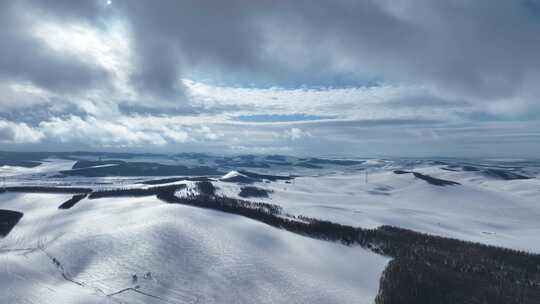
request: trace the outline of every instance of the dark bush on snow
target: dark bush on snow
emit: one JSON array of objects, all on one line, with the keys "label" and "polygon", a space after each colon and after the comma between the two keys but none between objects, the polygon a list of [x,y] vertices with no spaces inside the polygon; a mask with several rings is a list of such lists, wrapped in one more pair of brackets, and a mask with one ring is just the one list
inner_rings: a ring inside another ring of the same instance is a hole
[{"label": "dark bush on snow", "polygon": [[61,209],[69,209],[71,208],[80,201],[86,197],[87,197],[87,194],[82,194],[78,195],[75,195],[71,198],[62,204],[57,208]]},{"label": "dark bush on snow", "polygon": [[4,190],[8,192],[36,193],[49,193],[70,194],[89,193],[93,190],[89,188],[64,187],[60,187],[38,186],[14,186],[12,187],[5,187]]},{"label": "dark bush on snow", "polygon": [[197,190],[198,190],[200,194],[207,195],[211,195],[211,196],[215,195],[215,191],[216,189],[214,185],[209,181],[200,181],[202,182],[197,182],[196,187],[197,185]]},{"label": "dark bush on snow", "polygon": [[262,197],[266,198],[269,197],[269,192],[270,194],[271,190],[267,190],[265,189],[252,186],[244,186],[239,193],[239,196],[242,197],[246,198],[251,197]]},{"label": "dark bush on snow", "polygon": [[0,237],[4,237],[8,235],[9,233],[13,228],[19,221],[23,216],[23,213],[17,211],[7,210],[0,209]]},{"label": "dark bush on snow", "polygon": [[460,185],[460,183],[448,180],[441,179],[432,177],[428,175],[422,174],[417,172],[409,171],[398,170],[394,170],[393,172],[400,175],[403,174],[413,174],[416,178],[421,179],[425,181],[430,184],[438,186],[456,185]]},{"label": "dark bush on snow", "polygon": [[240,169],[239,173],[256,180],[268,180],[272,181],[285,180],[290,180],[294,179],[294,176],[286,176],[272,175],[262,174],[241,170]]},{"label": "dark bush on snow", "polygon": [[0,159],[0,166],[15,166],[28,168],[32,168],[37,167],[41,165],[41,162],[36,161],[16,160],[12,160]]},{"label": "dark bush on snow", "polygon": [[186,187],[186,184],[180,184],[176,185],[171,185],[167,186],[153,187],[145,189],[135,188],[118,189],[97,191],[92,192],[88,198],[91,199],[107,198],[116,197],[131,197],[150,196],[157,195],[163,192],[167,193],[171,192],[173,193],[176,191]]}]

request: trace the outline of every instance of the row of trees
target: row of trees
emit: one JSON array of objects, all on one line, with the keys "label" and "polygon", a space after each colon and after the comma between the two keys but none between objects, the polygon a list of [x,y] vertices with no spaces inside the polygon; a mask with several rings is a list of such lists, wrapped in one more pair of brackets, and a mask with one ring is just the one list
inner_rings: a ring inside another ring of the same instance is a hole
[{"label": "row of trees", "polygon": [[[254,202],[215,195],[215,189],[211,182],[205,181],[196,184],[200,194],[177,197],[174,193],[186,185],[173,185],[140,189],[120,189],[92,192],[88,198],[155,195],[166,203],[181,204],[217,210],[250,218],[291,232],[318,239],[340,242],[346,245],[358,245],[377,253],[394,258],[382,275],[379,293],[376,299],[376,304],[425,303],[452,304],[456,303],[527,304],[540,303],[540,255],[430,235],[390,226],[382,226],[376,229],[364,229],[302,216],[295,216],[283,213],[282,208],[273,204]],[[83,196],[75,196],[68,202],[72,203]],[[30,187],[25,190],[45,190]],[[58,191],[66,189],[48,189],[48,191]]]},{"label": "row of trees", "polygon": [[8,187],[0,188],[0,192],[11,192],[34,193],[49,193],[68,194],[72,194],[89,193],[93,190],[89,188],[71,187],[65,187],[43,186],[12,186]]},{"label": "row of trees", "polygon": [[417,303],[436,303],[440,304],[469,303],[511,304],[516,303],[535,304],[540,302],[540,255],[425,234],[390,226],[382,226],[376,229],[364,229],[302,216],[294,216],[283,213],[280,206],[211,195],[195,195],[179,198],[171,192],[158,193],[158,198],[168,202],[218,210],[247,217],[269,225],[313,238],[340,242],[346,245],[359,245],[374,252],[394,258],[381,279],[380,290],[376,300],[376,304]]},{"label": "row of trees", "polygon": [[161,186],[146,188],[124,188],[108,190],[101,190],[90,192],[89,199],[109,198],[114,197],[131,197],[152,196],[157,195],[161,193],[173,193],[173,194],[177,191],[186,187],[186,184],[177,184],[173,185]]},{"label": "row of trees", "polygon": [[87,197],[87,194],[77,194],[79,195],[75,195],[71,198],[62,204],[57,208],[61,209],[69,209],[86,197]]}]

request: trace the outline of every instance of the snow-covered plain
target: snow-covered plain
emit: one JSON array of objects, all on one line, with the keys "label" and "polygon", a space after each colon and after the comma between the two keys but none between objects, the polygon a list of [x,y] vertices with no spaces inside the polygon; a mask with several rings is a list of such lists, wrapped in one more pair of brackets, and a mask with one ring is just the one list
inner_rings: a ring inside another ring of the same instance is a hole
[{"label": "snow-covered plain", "polygon": [[[131,198],[84,199],[68,211],[57,208],[72,195],[7,193],[0,194],[0,208],[23,212],[24,216],[7,237],[0,240],[0,303],[372,303],[377,292],[380,276],[389,260],[364,249],[302,237],[243,217],[209,210],[165,203],[153,197]],[[134,159],[139,161],[212,167],[228,173],[221,178],[211,177],[218,194],[237,198],[242,187],[249,185],[268,190],[270,197],[249,199],[283,206],[285,213],[308,216],[363,228],[391,225],[432,234],[540,253],[540,162],[517,160],[453,161],[368,159],[349,164],[316,159],[310,160],[286,157],[268,162],[263,156],[226,160],[196,155],[176,158]],[[149,188],[143,181],[164,178],[160,176],[107,176],[99,177],[63,176],[58,172],[70,169],[76,161],[49,158],[36,168],[0,167],[1,186],[40,185],[89,187],[95,189],[120,188]],[[406,170],[460,183],[452,186],[436,186],[410,174],[396,174],[393,170]],[[177,180],[160,185],[184,183],[187,187],[177,192],[178,197],[196,192],[196,181]],[[293,175],[291,180],[247,177],[244,170],[264,174]],[[526,176],[530,179],[506,179],[487,173],[487,168]]]},{"label": "snow-covered plain", "polygon": [[[47,194],[18,194],[9,193],[0,195],[1,208],[25,212],[23,218],[6,238],[0,240],[0,303],[255,303],[371,303],[377,292],[379,279],[388,259],[360,248],[316,240],[296,235],[238,216],[190,207],[166,204],[152,197],[84,200],[67,211],[56,208],[70,196]],[[83,286],[65,280],[51,258],[60,262],[67,276]],[[136,285],[147,296],[130,290],[113,296],[107,295]],[[133,282],[133,274],[137,274],[137,282]],[[150,271],[150,277],[143,278]]]},{"label": "snow-covered plain", "polygon": [[[462,183],[455,186],[435,186],[415,177],[411,174],[396,174],[389,170],[379,170],[368,173],[367,183],[365,172],[349,173],[336,173],[319,176],[309,176],[296,178],[291,182],[256,183],[256,186],[273,191],[268,198],[257,198],[256,200],[281,205],[287,213],[303,215],[366,228],[375,228],[381,225],[391,225],[427,233],[533,252],[540,253],[540,180],[536,178],[524,180],[499,180],[482,177],[475,173],[445,171],[436,166],[421,166],[413,170],[432,176]],[[240,187],[235,184],[219,182],[217,186],[223,195],[236,197]]]}]

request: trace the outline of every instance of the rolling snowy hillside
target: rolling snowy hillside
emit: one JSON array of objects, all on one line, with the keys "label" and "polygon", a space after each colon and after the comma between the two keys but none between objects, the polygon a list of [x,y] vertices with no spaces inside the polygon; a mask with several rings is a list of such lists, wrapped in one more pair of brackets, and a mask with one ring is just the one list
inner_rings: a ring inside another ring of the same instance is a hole
[{"label": "rolling snowy hillside", "polygon": [[[296,234],[251,217],[176,204],[168,204],[154,195],[162,189],[174,189],[176,197],[192,197],[200,194],[268,203],[282,208],[282,216],[301,223],[305,216],[353,227],[374,229],[384,225],[411,229],[415,231],[531,252],[540,253],[540,189],[538,162],[483,161],[395,160],[371,159],[358,160],[309,159],[275,156],[271,157],[257,156],[232,158],[195,155],[167,156],[135,156],[125,159],[112,155],[102,156],[97,160],[85,155],[45,155],[40,165],[29,167],[7,165],[1,167],[0,209],[21,212],[23,216],[0,241],[0,302],[5,303],[371,303],[380,292],[379,283],[391,258],[374,247],[365,248]],[[167,168],[161,176],[156,168]],[[169,174],[178,169],[182,174]]]},{"label": "rolling snowy hillside", "polygon": [[[378,290],[378,280],[388,260],[358,247],[348,247],[298,236],[238,216],[176,205],[169,205],[151,197],[113,199],[85,200],[69,210],[58,210],[58,205],[70,196],[45,194],[10,194],[1,194],[2,208],[24,211],[25,216],[7,238],[1,240],[0,259],[0,284],[4,290],[0,297],[3,303],[114,303],[118,300],[127,303],[305,303],[314,302],[337,303],[371,303]],[[148,295],[129,290],[113,296],[105,296],[135,286],[137,290]],[[61,263],[61,268],[54,265],[52,257]],[[73,283],[62,277],[62,271],[70,279]],[[133,275],[137,275],[137,281],[133,281]]]}]

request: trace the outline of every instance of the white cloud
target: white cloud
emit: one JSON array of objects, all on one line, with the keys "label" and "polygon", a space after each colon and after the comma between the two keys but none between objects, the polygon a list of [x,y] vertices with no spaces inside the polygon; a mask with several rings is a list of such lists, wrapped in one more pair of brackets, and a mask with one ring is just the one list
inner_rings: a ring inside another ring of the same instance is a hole
[{"label": "white cloud", "polygon": [[149,145],[160,146],[190,142],[202,142],[218,140],[224,135],[219,132],[215,132],[209,127],[203,124],[188,124],[193,121],[182,122],[182,117],[131,116],[118,116],[113,120],[108,120],[91,116],[83,117],[72,115],[66,118],[55,117],[39,123],[39,130],[52,142],[85,144],[96,147],[144,147]]},{"label": "white cloud", "polygon": [[0,82],[0,112],[7,112],[16,109],[21,109],[48,103],[50,102],[52,95],[51,93],[44,90],[29,83],[5,82]]},{"label": "white cloud", "polygon": [[24,123],[17,123],[9,121],[4,120],[0,120],[0,142],[5,143],[21,144],[26,143],[35,143],[40,142],[45,135],[39,131],[32,128]]},{"label": "white cloud", "polygon": [[306,89],[265,88],[257,88],[217,86],[186,79],[183,82],[194,105],[198,105],[208,110],[215,108],[220,109],[229,116],[259,114],[277,114],[281,115],[304,114],[325,117],[329,116],[352,119],[397,119],[414,117],[447,120],[456,119],[456,113],[476,110],[466,103],[453,99],[427,87],[413,86],[384,85],[369,87]]},{"label": "white cloud", "polygon": [[163,132],[164,136],[173,142],[178,143],[182,143],[186,142],[189,138],[189,134],[185,132],[180,130],[165,129]]},{"label": "white cloud", "polygon": [[134,98],[134,93],[129,83],[129,77],[133,70],[133,57],[131,51],[132,48],[131,43],[126,25],[118,20],[108,23],[108,26],[102,29],[91,27],[83,23],[78,24],[70,23],[66,24],[53,20],[42,20],[35,24],[33,32],[36,37],[44,42],[52,49],[67,56],[75,56],[91,65],[98,65],[108,71],[112,77],[115,93],[124,98]]},{"label": "white cloud", "polygon": [[58,141],[64,143],[80,143],[92,146],[113,147],[117,146],[119,147],[140,146],[145,144],[158,145],[165,145],[167,142],[160,133],[154,132],[145,132],[131,129],[121,124],[108,121],[100,120],[90,116],[84,119],[77,116],[70,116],[69,118],[63,119],[55,117],[48,121],[41,122],[39,126],[42,131],[49,139]]},{"label": "white cloud", "polygon": [[296,128],[292,128],[290,129],[285,131],[284,134],[285,138],[287,138],[294,141],[297,140],[307,137],[311,137],[312,135],[308,132],[301,130],[303,129]]}]

